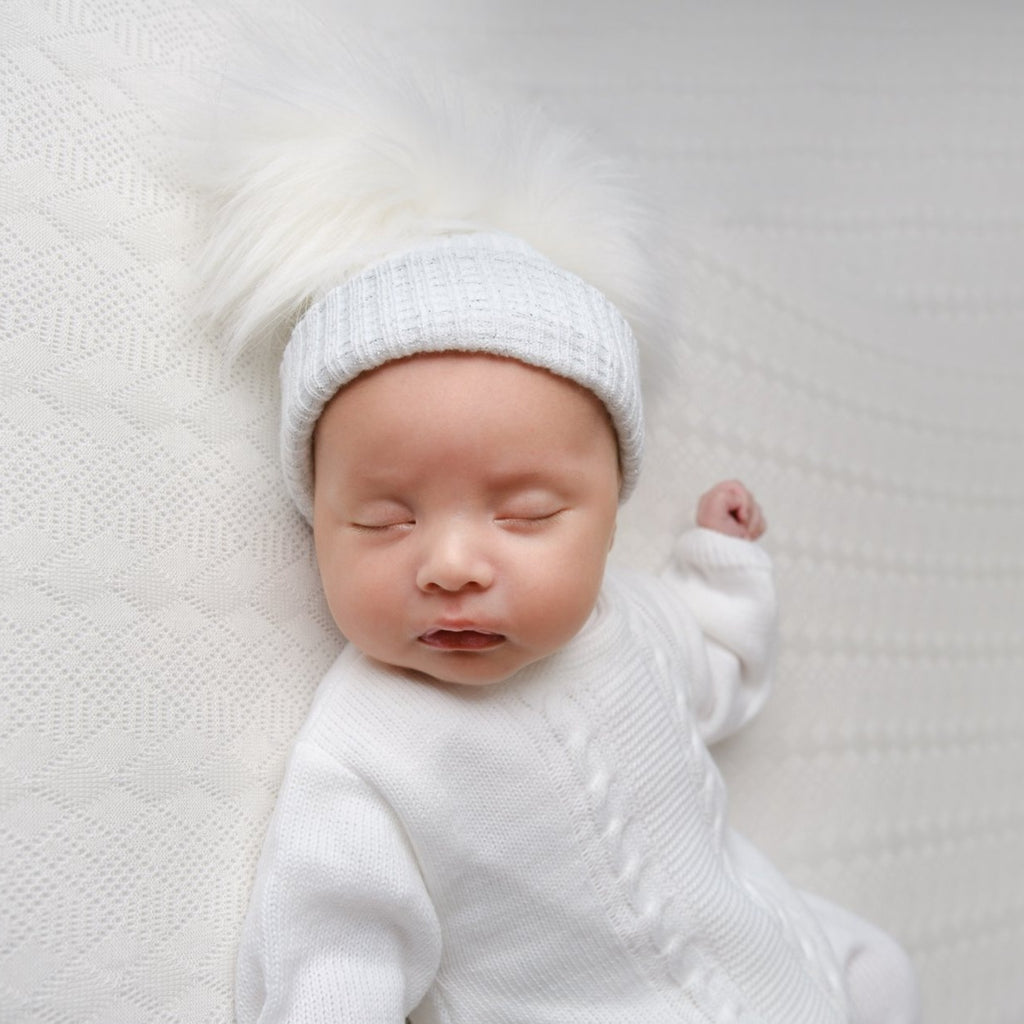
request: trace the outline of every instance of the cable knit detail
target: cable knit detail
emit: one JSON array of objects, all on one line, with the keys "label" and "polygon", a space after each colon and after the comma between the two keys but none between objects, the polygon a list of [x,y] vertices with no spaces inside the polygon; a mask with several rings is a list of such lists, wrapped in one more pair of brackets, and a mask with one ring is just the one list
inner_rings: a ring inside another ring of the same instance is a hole
[{"label": "cable knit detail", "polygon": [[[728,979],[707,958],[679,922],[681,916],[672,895],[660,889],[629,819],[622,811],[626,801],[617,790],[614,768],[606,759],[603,748],[590,729],[578,705],[549,691],[543,712],[556,733],[562,735],[588,797],[596,834],[603,844],[615,879],[627,896],[629,906],[670,982],[689,993],[697,1004],[708,1007],[714,1021],[740,1021],[747,1016]],[[720,848],[720,834],[724,826],[722,782],[696,730],[690,727],[690,759],[703,778],[701,787],[705,816]],[[659,675],[667,678],[669,659],[659,647],[653,653],[654,666]],[[645,628],[633,609],[626,608],[626,628],[635,634]],[[675,686],[676,710],[681,722],[689,721],[682,690]]]},{"label": "cable knit detail", "polygon": [[772,916],[784,941],[804,958],[809,972],[819,984],[823,993],[831,1000],[839,1012],[846,1013],[846,1001],[843,992],[843,982],[835,963],[835,956],[829,948],[823,934],[811,938],[803,921],[798,921],[789,910],[767,896],[752,878],[745,878],[742,885],[752,900]]}]

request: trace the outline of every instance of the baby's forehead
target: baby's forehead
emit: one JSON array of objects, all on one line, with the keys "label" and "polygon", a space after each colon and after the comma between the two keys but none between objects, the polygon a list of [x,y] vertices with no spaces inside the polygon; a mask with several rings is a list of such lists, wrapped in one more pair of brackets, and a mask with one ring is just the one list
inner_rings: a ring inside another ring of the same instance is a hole
[{"label": "baby's forehead", "polygon": [[593,471],[595,463],[618,469],[617,440],[601,401],[578,385],[524,364],[489,356],[422,357],[389,364],[362,376],[339,392],[325,409],[316,431],[315,458],[317,472],[356,479],[375,490],[452,485],[484,487],[493,492],[562,487]]},{"label": "baby's forehead", "polygon": [[601,403],[596,395],[577,381],[538,364],[510,355],[500,355],[485,351],[453,349],[449,350],[417,352],[401,358],[388,360],[363,372],[340,388],[338,394],[376,383],[393,382],[395,387],[430,388],[440,385],[449,396],[457,389],[477,385],[493,399],[522,389],[573,392]]},{"label": "baby's forehead", "polygon": [[610,421],[609,413],[597,395],[572,380],[517,359],[476,352],[424,353],[382,364],[362,374],[337,391],[320,418],[324,419],[337,404],[348,407],[353,415],[363,415],[381,427],[393,423],[450,424],[453,430],[464,431],[468,422],[484,424],[497,417],[507,416],[509,429],[518,432],[539,421],[555,431],[584,415]]}]

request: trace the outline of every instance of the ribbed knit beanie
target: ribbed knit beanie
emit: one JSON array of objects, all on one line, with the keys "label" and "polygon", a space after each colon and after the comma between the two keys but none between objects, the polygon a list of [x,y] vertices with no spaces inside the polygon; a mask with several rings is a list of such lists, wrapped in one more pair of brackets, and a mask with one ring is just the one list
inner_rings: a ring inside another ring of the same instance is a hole
[{"label": "ribbed knit beanie", "polygon": [[478,352],[513,358],[576,382],[596,395],[607,409],[618,439],[623,499],[634,489],[643,442],[641,382],[657,384],[667,328],[664,281],[650,258],[650,222],[623,167],[594,152],[579,133],[554,126],[535,108],[496,102],[477,87],[384,58],[353,53],[340,38],[326,35],[314,61],[309,39],[293,56],[282,49],[250,76],[225,84],[220,122],[204,163],[203,183],[216,204],[199,271],[205,283],[204,311],[225,336],[231,355],[258,343],[282,351],[280,449],[286,486],[299,511],[312,522],[312,438],[317,420],[335,393],[358,376],[388,362],[421,353]]},{"label": "ribbed knit beanie", "polygon": [[375,264],[329,292],[306,312],[292,333],[281,364],[281,461],[290,495],[305,518],[313,519],[312,435],[322,411],[337,391],[361,374],[394,360],[429,352],[478,352],[517,359],[578,383],[596,395],[606,407],[616,431],[622,476],[621,499],[633,489],[639,469],[644,436],[636,343],[623,315],[594,287],[556,265],[515,236],[478,233],[441,237]]}]

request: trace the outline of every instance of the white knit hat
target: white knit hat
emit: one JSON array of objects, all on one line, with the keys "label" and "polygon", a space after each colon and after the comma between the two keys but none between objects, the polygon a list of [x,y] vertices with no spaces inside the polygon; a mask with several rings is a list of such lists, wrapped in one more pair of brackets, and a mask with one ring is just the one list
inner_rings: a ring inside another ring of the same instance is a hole
[{"label": "white knit hat", "polygon": [[205,285],[202,309],[223,334],[232,357],[254,344],[281,350],[281,457],[286,486],[302,515],[312,521],[312,435],[323,409],[338,390],[365,371],[420,352],[473,351],[515,358],[581,384],[604,402],[617,434],[624,500],[637,482],[642,443],[641,385],[658,387],[667,367],[664,355],[673,326],[665,288],[665,261],[650,259],[651,218],[640,203],[630,173],[593,150],[581,133],[551,124],[537,108],[497,102],[478,87],[378,54],[359,55],[327,27],[292,53],[286,48],[226,87],[215,140],[203,160],[201,181],[213,200],[210,236],[198,272]]},{"label": "white knit hat", "polygon": [[595,394],[605,405],[617,433],[622,481],[620,498],[624,500],[635,486],[642,454],[643,426],[637,346],[627,321],[603,293],[577,276],[556,265],[519,238],[507,234],[479,233],[440,237],[374,264],[336,287],[311,306],[293,330],[281,364],[281,460],[288,489],[301,514],[313,521],[312,433],[324,408],[338,390],[361,374],[385,363],[420,353],[449,351],[478,352],[513,358],[574,381]]}]

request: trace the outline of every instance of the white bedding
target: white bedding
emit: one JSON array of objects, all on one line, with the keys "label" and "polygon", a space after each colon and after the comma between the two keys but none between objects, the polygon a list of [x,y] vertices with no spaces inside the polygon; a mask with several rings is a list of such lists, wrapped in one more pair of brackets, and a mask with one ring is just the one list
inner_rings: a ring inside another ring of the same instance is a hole
[{"label": "white bedding", "polygon": [[[1024,61],[1024,16],[1010,5],[758,3],[462,2],[345,2],[332,6],[493,84],[544,98],[565,118],[593,125],[608,148],[634,156],[667,220],[686,317],[678,384],[657,411],[647,474],[620,527],[617,558],[656,568],[705,485],[727,474],[747,480],[766,506],[783,603],[783,648],[776,694],[759,721],[719,753],[732,783],[734,820],[801,885],[840,900],[887,927],[907,945],[920,970],[928,1024],[1010,1024],[1024,1020],[1024,634]],[[159,116],[160,92],[223,60],[239,36],[232,8],[193,0],[10,0],[0,8],[0,272],[2,675],[0,694],[0,875],[4,894],[0,948],[0,1020],[17,1024],[230,1022],[233,957],[252,869],[287,747],[337,642],[317,592],[308,533],[286,500],[275,462],[275,366],[255,360],[225,371],[213,338],[190,318],[201,206],[174,163],[174,147]],[[287,2],[248,5],[253,22],[271,28],[294,18]]]}]

